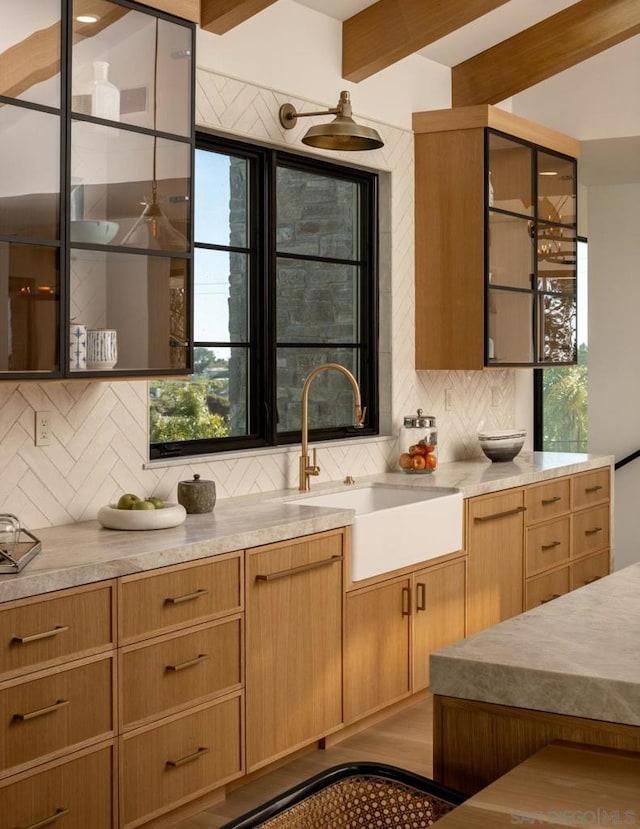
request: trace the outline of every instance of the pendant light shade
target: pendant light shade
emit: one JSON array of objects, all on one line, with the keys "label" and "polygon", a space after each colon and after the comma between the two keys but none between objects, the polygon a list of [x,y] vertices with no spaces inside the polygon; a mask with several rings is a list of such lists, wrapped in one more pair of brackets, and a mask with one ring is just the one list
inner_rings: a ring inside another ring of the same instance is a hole
[{"label": "pendant light shade", "polygon": [[286,129],[292,129],[299,117],[335,114],[335,119],[327,124],[312,126],[301,140],[305,145],[328,150],[357,151],[364,151],[377,149],[384,146],[382,139],[375,129],[358,125],[353,119],[350,96],[349,91],[342,91],[336,108],[323,111],[298,113],[291,103],[282,104],[279,111],[279,119],[282,126]]}]

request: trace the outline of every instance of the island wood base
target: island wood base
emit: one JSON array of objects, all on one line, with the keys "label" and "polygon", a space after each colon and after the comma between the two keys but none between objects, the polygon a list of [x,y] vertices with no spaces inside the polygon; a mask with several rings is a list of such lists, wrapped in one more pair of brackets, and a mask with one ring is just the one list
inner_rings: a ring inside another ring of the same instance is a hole
[{"label": "island wood base", "polygon": [[551,742],[560,740],[609,748],[640,752],[640,726],[628,725],[442,696],[434,695],[433,763],[434,780],[471,795],[494,781]]}]

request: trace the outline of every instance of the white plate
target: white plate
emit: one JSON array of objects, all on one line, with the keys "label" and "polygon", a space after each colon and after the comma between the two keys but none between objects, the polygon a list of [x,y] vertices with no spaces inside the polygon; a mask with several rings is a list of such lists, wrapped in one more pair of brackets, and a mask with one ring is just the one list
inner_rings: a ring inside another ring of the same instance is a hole
[{"label": "white plate", "polygon": [[174,527],[183,523],[186,518],[186,510],[181,504],[173,503],[167,503],[164,508],[151,510],[125,510],[117,509],[116,505],[110,505],[101,507],[98,512],[97,517],[98,522],[105,528],[121,530],[150,530]]}]

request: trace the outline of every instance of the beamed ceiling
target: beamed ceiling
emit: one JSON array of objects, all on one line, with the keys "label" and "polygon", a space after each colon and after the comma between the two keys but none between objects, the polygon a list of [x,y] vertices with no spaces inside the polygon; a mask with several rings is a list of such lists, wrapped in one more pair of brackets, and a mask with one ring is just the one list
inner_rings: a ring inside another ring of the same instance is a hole
[{"label": "beamed ceiling", "polygon": [[[640,33],[640,0],[580,0],[574,3],[548,0],[528,0],[524,7],[514,0],[358,0],[295,0],[302,4],[342,20],[342,75],[352,83],[364,80],[412,54],[429,55],[429,49],[468,31],[486,15],[510,14],[511,35],[488,46],[479,38],[472,53],[466,59],[451,65],[452,106],[495,104],[590,58]],[[201,0],[201,26],[208,31],[223,34],[280,0]],[[544,18],[545,10],[560,9]],[[532,13],[536,22],[530,23]]]}]

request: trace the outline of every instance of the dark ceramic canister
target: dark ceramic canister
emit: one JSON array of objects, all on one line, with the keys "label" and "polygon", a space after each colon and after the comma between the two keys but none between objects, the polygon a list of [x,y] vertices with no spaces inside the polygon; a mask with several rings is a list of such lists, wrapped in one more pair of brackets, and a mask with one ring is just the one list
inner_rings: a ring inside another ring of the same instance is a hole
[{"label": "dark ceramic canister", "polygon": [[177,500],[185,509],[187,513],[194,514],[211,512],[215,506],[216,496],[215,482],[208,480],[200,480],[200,474],[194,474],[193,480],[179,482],[177,488]]}]

